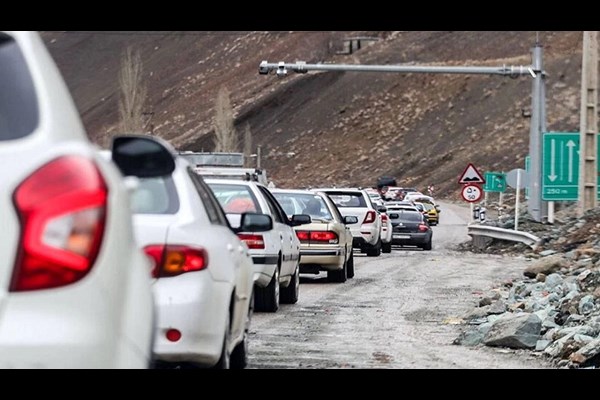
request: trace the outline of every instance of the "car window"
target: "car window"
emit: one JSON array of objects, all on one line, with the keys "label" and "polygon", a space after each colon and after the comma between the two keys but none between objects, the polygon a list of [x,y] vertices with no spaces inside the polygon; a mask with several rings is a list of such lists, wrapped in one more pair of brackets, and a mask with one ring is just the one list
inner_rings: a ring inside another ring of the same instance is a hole
[{"label": "car window", "polygon": [[[317,195],[310,193],[277,192],[276,192],[272,194],[277,200],[281,204],[287,201],[295,201],[303,205],[300,213],[303,214],[309,215],[313,218],[329,221],[333,220],[333,217],[328,207],[323,198]],[[292,215],[285,211],[288,216]]]},{"label": "car window", "polygon": [[406,211],[402,210],[404,211],[400,211],[400,215],[399,219],[403,221],[412,222],[419,222],[423,221],[423,219],[422,214],[421,214],[417,212]]},{"label": "car window", "polygon": [[179,209],[180,204],[175,186],[171,177],[161,177],[157,178],[144,178],[140,179],[139,186],[131,196],[132,211],[136,214],[175,214]]},{"label": "car window", "polygon": [[229,223],[221,206],[211,190],[200,176],[193,171],[191,167],[188,167],[188,173],[205,207],[208,217],[212,224],[216,224],[220,225],[229,226]]},{"label": "car window", "polygon": [[282,223],[287,224],[289,221],[285,212],[277,201],[273,196],[269,190],[261,186],[258,186],[259,190],[263,193],[271,211],[276,221]]},{"label": "car window", "polygon": [[39,121],[37,98],[32,80],[24,58],[16,42],[6,34],[0,33],[0,141],[12,140],[24,137],[32,133],[38,125]]},{"label": "car window", "polygon": [[258,201],[251,189],[246,185],[227,184],[217,183],[207,183],[225,212],[233,214],[241,214],[245,212],[262,212],[258,203]]}]

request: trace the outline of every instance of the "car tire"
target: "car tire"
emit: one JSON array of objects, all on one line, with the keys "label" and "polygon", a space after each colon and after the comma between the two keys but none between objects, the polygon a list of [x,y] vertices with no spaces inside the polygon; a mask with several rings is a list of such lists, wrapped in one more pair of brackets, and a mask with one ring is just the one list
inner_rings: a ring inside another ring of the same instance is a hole
[{"label": "car tire", "polygon": [[340,283],[344,283],[347,279],[347,259],[343,264],[342,269],[333,271],[327,271],[327,277],[329,282]]},{"label": "car tire", "polygon": [[257,311],[274,312],[278,311],[280,300],[279,270],[278,266],[275,271],[271,281],[267,287],[263,288],[256,288],[256,297],[255,306]]},{"label": "car tire", "polygon": [[242,341],[235,347],[231,354],[230,359],[230,365],[231,369],[243,369],[247,367],[248,361],[248,342],[249,330],[254,309],[254,291],[253,291],[250,299],[249,304],[244,330]]},{"label": "car tire", "polygon": [[431,239],[426,243],[422,246],[423,250],[431,250],[432,248],[432,239]]},{"label": "car tire", "polygon": [[392,246],[391,242],[387,243],[383,243],[382,246],[382,252],[385,253],[391,253],[392,251]]},{"label": "car tire", "polygon": [[381,253],[382,244],[381,239],[379,239],[376,245],[368,249],[367,250],[367,256],[370,257],[376,257],[380,255]]},{"label": "car tire", "polygon": [[347,278],[351,279],[352,278],[354,277],[354,264],[353,251],[354,250],[350,249],[350,257],[347,262]]},{"label": "car tire", "polygon": [[288,304],[293,304],[297,303],[299,296],[300,279],[299,274],[299,262],[296,267],[295,271],[288,286],[282,289],[280,294],[281,298],[281,303]]}]

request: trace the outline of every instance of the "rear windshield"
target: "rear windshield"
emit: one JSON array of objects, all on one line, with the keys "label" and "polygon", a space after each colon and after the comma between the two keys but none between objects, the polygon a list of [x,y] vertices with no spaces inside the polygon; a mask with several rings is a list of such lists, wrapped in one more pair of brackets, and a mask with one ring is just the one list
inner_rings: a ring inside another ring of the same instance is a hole
[{"label": "rear windshield", "polygon": [[132,209],[135,214],[175,214],[179,209],[179,201],[174,183],[171,177],[161,177],[157,178],[146,178],[140,179],[140,184],[132,196]]},{"label": "rear windshield", "polygon": [[24,58],[16,42],[6,34],[0,33],[0,141],[19,139],[32,133],[38,125],[38,108],[36,96],[32,80]]},{"label": "rear windshield", "polygon": [[364,197],[361,192],[326,192],[338,208],[342,208],[367,207]]},{"label": "rear windshield", "polygon": [[212,190],[223,209],[226,213],[235,214],[241,214],[247,212],[261,212],[258,202],[254,194],[248,186],[244,185],[227,184],[207,183]]},{"label": "rear windshield", "polygon": [[290,217],[295,214],[303,214],[310,215],[312,218],[330,221],[334,219],[324,199],[317,195],[311,194],[295,193],[277,192],[272,194],[277,200],[285,211],[288,217]]},{"label": "rear windshield", "polygon": [[418,222],[422,221],[422,214],[412,211],[399,211],[399,219],[403,221],[410,222]]}]

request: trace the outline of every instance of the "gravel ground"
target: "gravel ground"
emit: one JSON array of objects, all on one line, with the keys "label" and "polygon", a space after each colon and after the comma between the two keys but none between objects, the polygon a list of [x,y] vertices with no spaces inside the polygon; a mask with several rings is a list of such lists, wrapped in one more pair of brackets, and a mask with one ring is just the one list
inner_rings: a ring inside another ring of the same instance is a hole
[{"label": "gravel ground", "polygon": [[465,232],[469,213],[468,206],[442,203],[441,224],[434,227],[433,251],[395,247],[393,253],[374,258],[355,253],[356,277],[342,284],[328,283],[323,274],[317,276],[307,275],[302,279],[299,302],[294,305],[282,305],[277,313],[255,313],[252,322],[249,347],[250,353],[249,368],[549,368],[549,363],[527,351],[480,347],[471,348],[451,344],[460,332],[460,318],[472,309],[479,294],[496,283],[520,276],[526,261],[517,257],[464,253],[453,250],[457,244],[469,239]]}]

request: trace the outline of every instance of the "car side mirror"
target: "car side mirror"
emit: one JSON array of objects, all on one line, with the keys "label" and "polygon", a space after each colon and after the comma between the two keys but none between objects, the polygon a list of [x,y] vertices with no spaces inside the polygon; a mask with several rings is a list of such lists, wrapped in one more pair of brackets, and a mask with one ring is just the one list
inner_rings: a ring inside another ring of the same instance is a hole
[{"label": "car side mirror", "polygon": [[304,214],[296,214],[294,215],[293,215],[290,221],[290,225],[293,226],[298,226],[302,225],[309,224],[312,222],[312,217],[311,219],[310,215]]},{"label": "car side mirror", "polygon": [[383,213],[387,212],[387,208],[384,206],[378,206],[377,209],[378,212]]},{"label": "car side mirror", "polygon": [[358,223],[358,218],[355,216],[345,216],[343,219],[343,221],[345,225],[349,225]]},{"label": "car side mirror", "polygon": [[435,205],[435,208],[438,213],[442,212],[441,211],[440,207],[437,205]]},{"label": "car side mirror", "polygon": [[273,221],[271,216],[265,214],[248,212],[241,214],[240,226],[238,228],[234,228],[234,232],[265,232],[269,231],[273,229]]},{"label": "car side mirror", "polygon": [[140,178],[150,178],[171,175],[175,168],[175,157],[178,155],[169,143],[159,138],[142,135],[120,135],[114,137],[112,143],[112,159],[120,170],[124,176],[134,176]]}]

